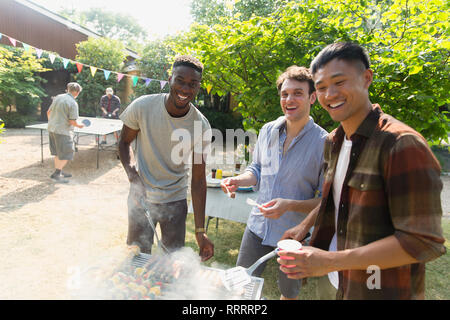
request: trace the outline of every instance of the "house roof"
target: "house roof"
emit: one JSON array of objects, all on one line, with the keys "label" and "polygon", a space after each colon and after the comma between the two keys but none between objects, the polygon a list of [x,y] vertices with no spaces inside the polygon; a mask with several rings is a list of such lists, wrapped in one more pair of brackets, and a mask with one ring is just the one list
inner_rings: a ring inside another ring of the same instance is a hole
[{"label": "house roof", "polygon": [[[66,26],[67,28],[75,30],[89,37],[97,38],[101,38],[101,35],[78,24],[66,18],[43,7],[31,1],[27,0],[14,0],[14,1],[23,5],[51,19],[57,22]],[[125,49],[127,55],[135,59],[141,58],[137,53],[129,49]]]}]

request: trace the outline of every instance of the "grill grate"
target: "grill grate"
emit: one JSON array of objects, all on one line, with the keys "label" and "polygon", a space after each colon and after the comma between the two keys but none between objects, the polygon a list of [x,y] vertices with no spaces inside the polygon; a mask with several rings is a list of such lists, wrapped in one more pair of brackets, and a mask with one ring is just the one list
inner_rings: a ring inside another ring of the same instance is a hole
[{"label": "grill grate", "polygon": [[[264,282],[264,279],[262,278],[251,276],[251,282],[243,288],[244,292],[241,297],[245,300],[257,300],[261,299],[262,290]],[[144,267],[148,261],[152,256],[149,254],[141,253],[139,255],[135,255],[131,261],[131,266],[135,268]],[[216,272],[220,272],[223,270],[209,267],[202,267],[206,270],[211,270]]]}]

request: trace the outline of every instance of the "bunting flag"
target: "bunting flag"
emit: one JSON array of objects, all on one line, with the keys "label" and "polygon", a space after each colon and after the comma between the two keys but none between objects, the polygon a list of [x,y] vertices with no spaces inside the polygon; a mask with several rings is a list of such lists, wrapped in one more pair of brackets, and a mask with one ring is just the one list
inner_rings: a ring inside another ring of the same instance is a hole
[{"label": "bunting flag", "polygon": [[209,84],[206,86],[207,92],[209,94],[212,88],[212,84]]},{"label": "bunting flag", "polygon": [[107,70],[103,70],[104,74],[105,80],[109,80],[108,79],[111,73],[111,71]]},{"label": "bunting flag", "polygon": [[28,52],[30,49],[30,45],[26,44],[27,43],[22,43],[24,50]]},{"label": "bunting flag", "polygon": [[132,78],[133,82],[133,86],[137,86],[136,85],[138,81],[139,76],[138,78],[138,76],[133,76]]},{"label": "bunting flag", "polygon": [[81,72],[83,68],[83,64],[78,62],[76,62],[76,66],[79,73],[81,73]]},{"label": "bunting flag", "polygon": [[39,59],[41,58],[43,51],[42,49],[35,48],[36,54]]},{"label": "bunting flag", "polygon": [[94,77],[97,70],[97,67],[90,66],[90,69],[92,77]]},{"label": "bunting flag", "polygon": [[63,58],[63,64],[65,69],[67,69],[68,63],[69,63],[69,59],[65,58]]},{"label": "bunting flag", "polygon": [[52,64],[54,63],[56,56],[56,55],[49,53],[49,58]]},{"label": "bunting flag", "polygon": [[16,39],[13,38],[8,36],[8,38],[15,48],[16,44]]},{"label": "bunting flag", "polygon": [[[131,77],[133,82],[133,86],[136,86],[141,77],[145,82],[146,87],[153,81],[159,81],[161,89],[162,90],[168,82],[163,80],[152,79],[135,75],[130,75],[95,67],[93,66],[85,65],[90,67],[90,71],[93,78],[98,69],[103,70],[106,81],[109,78],[111,73],[117,73],[117,82],[120,82],[124,76]],[[39,60],[44,52],[44,51],[44,50],[31,46],[13,38],[5,34],[0,33],[0,40],[4,36],[6,36],[14,47],[16,48],[17,42],[21,42],[24,50],[28,52],[32,48],[34,49]],[[75,63],[79,73],[82,71],[84,64],[70,59],[61,57],[56,54],[45,51],[48,53],[49,59],[53,65],[56,57],[62,59],[63,65],[66,70],[69,63]],[[207,89],[209,93],[213,85],[208,85]]]}]

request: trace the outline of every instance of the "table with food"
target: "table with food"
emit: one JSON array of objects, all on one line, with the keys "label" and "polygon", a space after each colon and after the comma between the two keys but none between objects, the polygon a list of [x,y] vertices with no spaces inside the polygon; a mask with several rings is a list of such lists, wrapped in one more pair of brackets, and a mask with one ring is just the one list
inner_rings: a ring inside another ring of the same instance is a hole
[{"label": "table with food", "polygon": [[[232,199],[225,194],[220,187],[220,183],[223,179],[237,175],[239,172],[235,171],[218,169],[213,168],[206,178],[207,182],[207,193],[205,211],[207,218],[207,229],[211,219],[215,218],[220,219],[224,219],[242,223],[246,223],[252,207],[248,205],[246,201],[249,198],[255,200],[257,199],[258,192],[254,190],[252,186],[244,187],[239,187],[236,193],[236,197]],[[193,208],[191,203],[189,207],[189,212],[193,213]]]}]

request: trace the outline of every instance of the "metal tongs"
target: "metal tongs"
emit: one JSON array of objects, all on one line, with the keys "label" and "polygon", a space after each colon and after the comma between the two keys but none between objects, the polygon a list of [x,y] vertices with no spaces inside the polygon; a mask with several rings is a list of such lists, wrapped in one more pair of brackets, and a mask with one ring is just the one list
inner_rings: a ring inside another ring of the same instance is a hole
[{"label": "metal tongs", "polygon": [[156,230],[156,228],[152,220],[150,211],[147,206],[144,198],[140,198],[140,203],[142,207],[143,208],[148,221],[156,237],[158,246],[160,248],[165,252],[163,253],[169,253],[169,251],[164,245],[160,239]]}]

